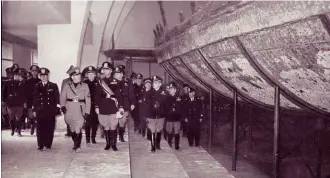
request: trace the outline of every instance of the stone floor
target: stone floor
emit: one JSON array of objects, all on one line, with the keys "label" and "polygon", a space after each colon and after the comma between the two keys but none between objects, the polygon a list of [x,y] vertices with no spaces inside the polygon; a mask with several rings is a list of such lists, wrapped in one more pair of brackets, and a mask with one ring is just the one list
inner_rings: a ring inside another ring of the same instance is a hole
[{"label": "stone floor", "polygon": [[[239,177],[250,178],[262,178],[266,177],[254,169],[246,163],[238,163],[238,168],[243,173],[232,172],[227,170],[231,162],[228,158],[223,155],[220,157],[224,160],[219,162],[219,157],[212,157],[207,151],[200,147],[189,147],[186,138],[181,139],[181,150],[177,151],[170,148],[163,138],[161,144],[162,149],[153,153],[150,152],[150,142],[137,133],[134,133],[132,129],[128,129],[128,134],[125,135],[125,139],[130,141],[124,143],[118,142],[118,152],[108,151],[103,150],[105,143],[104,139],[97,138],[98,144],[94,145],[86,145],[83,135],[82,150],[78,153],[71,151],[72,143],[71,138],[65,137],[63,131],[56,131],[52,150],[37,151],[36,136],[30,136],[27,130],[23,132],[23,137],[11,136],[8,130],[2,131],[2,177],[7,178],[41,178],[45,177],[58,178],[56,177],[67,178],[102,177],[107,178],[175,178],[229,178]],[[130,121],[127,128],[132,128],[132,121]]]}]

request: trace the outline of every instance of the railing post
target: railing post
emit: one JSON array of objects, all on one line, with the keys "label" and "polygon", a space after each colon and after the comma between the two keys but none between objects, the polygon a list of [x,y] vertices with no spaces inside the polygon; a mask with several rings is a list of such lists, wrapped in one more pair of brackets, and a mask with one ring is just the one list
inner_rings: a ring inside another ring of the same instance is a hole
[{"label": "railing post", "polygon": [[232,162],[232,170],[235,171],[236,171],[237,159],[237,126],[238,128],[237,121],[237,116],[238,102],[238,98],[236,90],[234,92],[234,98],[233,96],[234,101],[233,116],[233,145]]},{"label": "railing post", "polygon": [[279,127],[280,111],[280,91],[278,86],[276,86],[275,87],[274,106],[275,106],[274,113],[274,139],[273,158],[273,178],[279,178],[279,142],[280,136],[279,131],[280,131]]}]

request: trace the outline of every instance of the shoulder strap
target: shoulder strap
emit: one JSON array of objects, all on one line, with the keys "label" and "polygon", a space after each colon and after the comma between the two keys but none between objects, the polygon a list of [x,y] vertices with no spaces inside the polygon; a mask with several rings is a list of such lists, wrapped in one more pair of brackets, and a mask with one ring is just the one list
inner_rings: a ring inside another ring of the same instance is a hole
[{"label": "shoulder strap", "polygon": [[101,80],[100,78],[99,83],[100,85],[105,92],[110,95],[114,95],[114,93],[110,88],[104,81],[105,80]]},{"label": "shoulder strap", "polygon": [[72,83],[68,83],[69,87],[75,96],[77,96],[76,92],[72,89],[71,84]]}]

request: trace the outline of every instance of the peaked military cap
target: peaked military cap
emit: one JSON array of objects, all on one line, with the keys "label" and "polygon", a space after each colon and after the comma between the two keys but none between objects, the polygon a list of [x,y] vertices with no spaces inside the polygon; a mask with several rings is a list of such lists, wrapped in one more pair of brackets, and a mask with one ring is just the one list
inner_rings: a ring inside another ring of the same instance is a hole
[{"label": "peaked military cap", "polygon": [[138,73],[136,77],[138,79],[142,79],[143,77],[143,75],[139,73]]},{"label": "peaked military cap", "polygon": [[190,92],[195,92],[195,89],[191,87],[189,87],[188,90]]},{"label": "peaked military cap", "polygon": [[87,73],[97,73],[97,69],[93,66],[89,66],[87,67],[83,70]]},{"label": "peaked military cap", "polygon": [[72,64],[67,71],[67,72],[65,73],[70,74],[70,72],[74,67]]},{"label": "peaked military cap", "polygon": [[113,69],[113,65],[109,62],[103,62],[101,67],[101,71],[103,69]]},{"label": "peaked military cap", "polygon": [[31,70],[29,71],[38,71],[39,69],[40,68],[36,65],[31,65],[29,69]]},{"label": "peaked military cap", "polygon": [[152,83],[152,79],[150,78],[146,78],[142,81],[145,83]]},{"label": "peaked military cap", "polygon": [[117,67],[116,67],[114,71],[114,73],[124,73],[122,69],[123,68]]},{"label": "peaked military cap", "polygon": [[170,87],[168,88],[177,88],[177,84],[174,82],[170,82],[168,86]]},{"label": "peaked military cap", "polygon": [[48,70],[50,69],[44,68],[40,68],[38,72],[40,75],[48,75],[50,71]]},{"label": "peaked military cap", "polygon": [[122,71],[125,71],[126,67],[123,65],[118,65],[117,67],[121,68]]},{"label": "peaked military cap", "polygon": [[81,73],[78,67],[76,67],[72,68],[72,69],[69,73],[70,76],[81,74]]},{"label": "peaked military cap", "polygon": [[157,81],[161,81],[162,83],[163,79],[161,77],[157,76],[153,76],[152,79],[153,82]]},{"label": "peaked military cap", "polygon": [[6,73],[12,73],[12,69],[13,68],[10,67],[6,68]]},{"label": "peaked military cap", "polygon": [[21,68],[20,67],[19,65],[15,63],[16,64],[13,64],[11,68],[12,68],[14,72],[15,69]]},{"label": "peaked military cap", "polygon": [[137,75],[135,72],[132,72],[131,76],[129,77],[132,79],[136,79]]},{"label": "peaked military cap", "polygon": [[20,68],[14,68],[12,71],[14,75],[24,75],[24,71]]}]

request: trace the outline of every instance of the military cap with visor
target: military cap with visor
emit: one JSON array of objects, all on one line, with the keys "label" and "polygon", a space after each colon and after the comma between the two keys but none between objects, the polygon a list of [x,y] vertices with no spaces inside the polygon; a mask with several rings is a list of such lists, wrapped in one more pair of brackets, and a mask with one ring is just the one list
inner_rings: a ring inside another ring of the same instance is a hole
[{"label": "military cap with visor", "polygon": [[152,79],[153,82],[158,81],[162,82],[163,80],[161,77],[157,76],[153,76]]},{"label": "military cap with visor", "polygon": [[31,70],[29,71],[39,71],[39,67],[36,65],[31,65],[29,69]]},{"label": "military cap with visor", "polygon": [[117,67],[116,67],[113,72],[116,73],[124,73],[122,69],[123,68]]},{"label": "military cap with visor", "polygon": [[89,73],[95,73],[96,74],[97,73],[97,69],[93,66],[89,66],[85,68],[84,71],[84,72],[88,74]]},{"label": "military cap with visor", "polygon": [[170,82],[168,86],[170,87],[168,88],[177,88],[177,84],[174,82]]},{"label": "military cap with visor", "polygon": [[45,68],[40,68],[38,72],[38,74],[43,75],[49,75],[50,72],[49,69]]},{"label": "military cap with visor", "polygon": [[143,79],[143,75],[139,73],[136,75],[137,80],[138,79]]},{"label": "military cap with visor", "polygon": [[103,69],[113,69],[113,65],[109,62],[103,62],[100,69],[102,70]]},{"label": "military cap with visor", "polygon": [[69,73],[70,77],[76,75],[80,75],[81,73],[78,67],[76,67],[72,68],[72,69]]},{"label": "military cap with visor", "polygon": [[24,75],[24,71],[20,68],[14,68],[16,69],[12,69],[14,70],[12,71],[14,75]]},{"label": "military cap with visor", "polygon": [[142,81],[145,83],[152,83],[152,79],[150,78],[146,78]]},{"label": "military cap with visor", "polygon": [[188,90],[190,92],[195,92],[195,89],[191,87],[189,87]]}]

